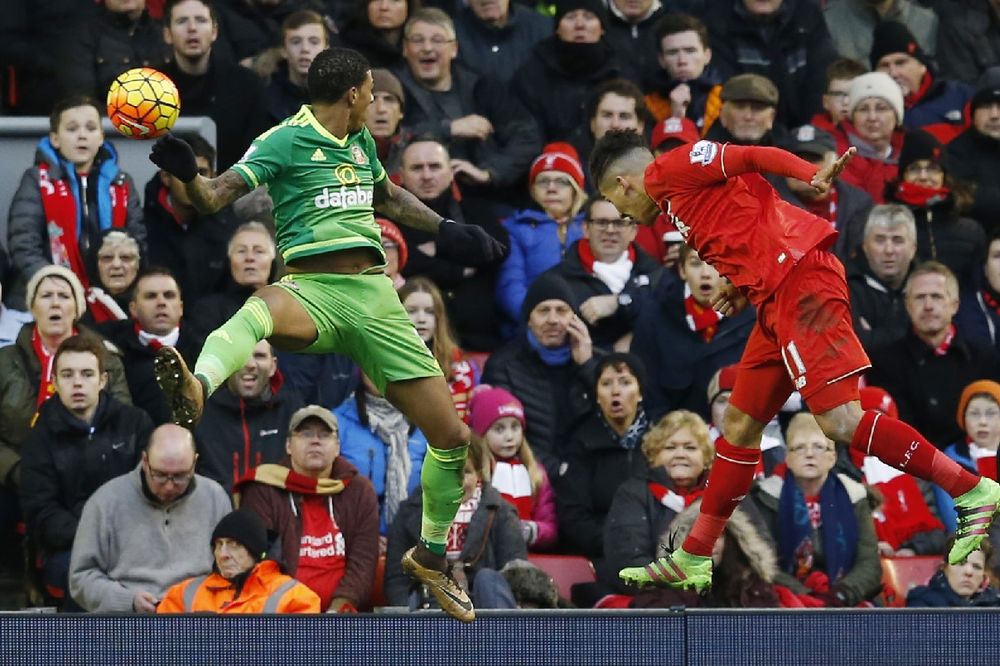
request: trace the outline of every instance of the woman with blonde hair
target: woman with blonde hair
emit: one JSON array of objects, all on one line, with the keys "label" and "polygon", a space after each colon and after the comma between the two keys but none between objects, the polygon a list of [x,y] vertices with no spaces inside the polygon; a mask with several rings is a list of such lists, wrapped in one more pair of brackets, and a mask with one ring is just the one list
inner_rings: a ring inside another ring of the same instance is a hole
[{"label": "woman with blonde hair", "polygon": [[623,483],[616,492],[604,526],[604,551],[607,564],[604,582],[613,589],[623,592],[627,589],[616,573],[626,567],[643,565],[656,558],[659,539],[673,519],[702,495],[714,452],[707,424],[698,414],[685,410],[677,410],[667,414],[649,430],[643,438],[641,449],[649,466],[648,474],[635,477]]},{"label": "woman with blonde hair", "polygon": [[441,292],[431,280],[417,276],[409,279],[397,293],[418,334],[428,347],[441,368],[451,391],[456,410],[461,418],[465,418],[471,391],[479,382],[481,370],[467,358],[457,343],[451,329]]}]

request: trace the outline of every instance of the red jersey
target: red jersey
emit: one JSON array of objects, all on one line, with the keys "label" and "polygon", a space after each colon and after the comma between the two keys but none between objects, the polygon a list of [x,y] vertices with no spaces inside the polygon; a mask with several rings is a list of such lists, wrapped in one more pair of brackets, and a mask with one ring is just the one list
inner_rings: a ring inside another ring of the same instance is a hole
[{"label": "red jersey", "polygon": [[812,248],[829,248],[838,234],[831,223],[782,200],[760,173],[794,177],[809,183],[817,168],[808,162],[777,148],[733,145],[702,140],[692,145],[681,146],[658,157],[645,171],[644,184],[646,192],[672,220],[687,242],[700,256],[745,293],[752,303],[758,304],[769,298],[794,265]]}]

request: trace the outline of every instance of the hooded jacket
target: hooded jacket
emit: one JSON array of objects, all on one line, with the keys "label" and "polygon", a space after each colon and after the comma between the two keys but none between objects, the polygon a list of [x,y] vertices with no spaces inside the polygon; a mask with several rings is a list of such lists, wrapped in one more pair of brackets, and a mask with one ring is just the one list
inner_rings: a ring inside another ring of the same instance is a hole
[{"label": "hooded jacket", "polygon": [[223,386],[207,400],[203,415],[193,432],[199,448],[198,472],[215,480],[228,491],[251,469],[263,463],[276,463],[284,458],[288,427],[292,414],[303,406],[301,398],[294,390],[285,387],[280,370],[271,378],[270,391],[266,398],[242,399]]},{"label": "hooded jacket", "polygon": [[46,552],[69,550],[74,540],[78,522],[86,501],[104,482],[136,468],[153,425],[148,415],[141,409],[120,403],[103,390],[91,423],[84,422],[71,413],[57,396],[43,404],[38,419],[25,444],[21,475],[20,497],[29,535]]},{"label": "hooded jacket", "polygon": [[216,572],[203,576],[191,578],[176,584],[170,588],[157,608],[157,614],[174,613],[260,614],[275,613],[320,613],[320,601],[315,592],[293,578],[282,573],[278,564],[273,561],[265,560],[255,565],[249,572],[239,587]]},{"label": "hooded jacket", "polygon": [[[379,553],[378,504],[371,482],[359,474],[357,468],[343,456],[338,456],[334,461],[329,478],[343,480],[346,486],[342,492],[330,496],[333,509],[333,518],[343,534],[346,546],[346,568],[333,597],[347,598],[358,609],[367,602],[372,590]],[[277,535],[268,552],[280,553],[281,561],[292,576],[297,573],[302,535],[302,495],[259,482],[240,481],[234,488],[234,493],[240,493],[240,507],[250,510],[259,515],[268,531]],[[286,468],[291,466],[287,458],[281,462]]]},{"label": "hooded jacket", "polygon": [[996,177],[1000,170],[1000,141],[982,133],[972,126],[944,147],[949,170],[953,176],[967,183],[975,186],[974,200],[969,215],[982,223],[988,232],[995,230],[1000,219],[1000,180]]}]

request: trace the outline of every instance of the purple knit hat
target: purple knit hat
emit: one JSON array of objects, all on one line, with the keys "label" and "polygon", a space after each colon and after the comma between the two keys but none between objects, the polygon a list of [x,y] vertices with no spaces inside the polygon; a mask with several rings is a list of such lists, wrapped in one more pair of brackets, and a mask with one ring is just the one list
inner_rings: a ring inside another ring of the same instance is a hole
[{"label": "purple knit hat", "polygon": [[487,430],[498,420],[505,417],[516,417],[524,428],[525,420],[523,405],[514,395],[502,388],[491,388],[486,390],[475,392],[469,406],[469,425],[478,436],[484,436]]}]

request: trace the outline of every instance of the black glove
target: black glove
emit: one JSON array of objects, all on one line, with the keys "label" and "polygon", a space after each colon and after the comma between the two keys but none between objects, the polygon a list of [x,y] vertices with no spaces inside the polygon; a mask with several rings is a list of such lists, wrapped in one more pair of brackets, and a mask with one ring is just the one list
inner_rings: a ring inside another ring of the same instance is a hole
[{"label": "black glove", "polygon": [[194,152],[188,143],[169,133],[156,141],[152,148],[149,158],[157,166],[176,177],[183,182],[187,183],[193,180],[197,175],[197,162]]},{"label": "black glove", "polygon": [[470,224],[461,224],[453,220],[444,219],[439,226],[437,244],[437,253],[440,257],[463,266],[479,266],[492,264],[505,258],[507,253],[507,247],[491,236],[481,227]]}]

